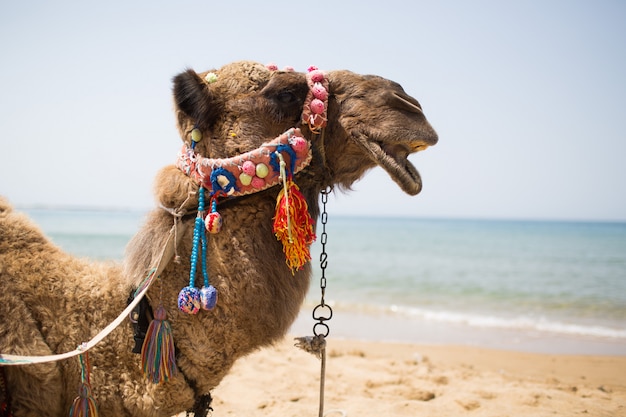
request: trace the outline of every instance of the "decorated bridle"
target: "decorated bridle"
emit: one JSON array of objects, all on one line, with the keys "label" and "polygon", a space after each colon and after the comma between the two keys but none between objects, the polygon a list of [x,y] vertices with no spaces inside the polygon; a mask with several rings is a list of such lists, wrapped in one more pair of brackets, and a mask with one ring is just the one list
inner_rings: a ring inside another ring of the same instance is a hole
[{"label": "decorated bridle", "polygon": [[[293,179],[294,175],[308,165],[312,159],[311,145],[302,135],[300,129],[292,128],[270,141],[251,151],[234,157],[217,159],[204,157],[195,150],[196,144],[202,140],[202,132],[195,126],[191,132],[190,145],[185,144],[180,152],[176,166],[199,185],[198,196],[199,202],[192,245],[190,278],[189,285],[182,289],[178,298],[178,309],[189,314],[196,314],[202,309],[211,310],[217,302],[217,290],[210,284],[206,264],[207,233],[220,233],[223,219],[217,209],[218,200],[232,198],[258,192],[282,184],[282,188],[278,195],[273,225],[273,232],[282,244],[287,264],[293,273],[301,269],[310,258],[309,247],[316,237],[313,230],[313,220],[309,214],[307,202]],[[327,124],[328,81],[324,72],[314,67],[310,67],[306,76],[309,89],[304,103],[301,122],[308,125],[312,133],[319,133]],[[199,290],[195,285],[195,274],[200,259],[205,284]],[[210,72],[205,77],[205,81],[210,84],[217,81],[217,74]],[[268,65],[269,70],[277,70],[276,65]],[[208,192],[208,206],[206,202]]]}]

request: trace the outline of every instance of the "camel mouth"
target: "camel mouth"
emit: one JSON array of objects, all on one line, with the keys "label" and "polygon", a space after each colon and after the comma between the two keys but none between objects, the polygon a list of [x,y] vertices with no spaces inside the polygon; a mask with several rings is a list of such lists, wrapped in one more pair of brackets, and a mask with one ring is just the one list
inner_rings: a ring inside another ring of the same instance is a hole
[{"label": "camel mouth", "polygon": [[419,194],[422,188],[422,182],[420,174],[414,165],[408,160],[408,156],[413,153],[424,150],[430,146],[421,141],[409,142],[396,142],[392,143],[370,139],[365,136],[356,137],[356,142],[362,147],[376,164],[382,167],[399,186],[405,192],[410,195],[415,195]]}]

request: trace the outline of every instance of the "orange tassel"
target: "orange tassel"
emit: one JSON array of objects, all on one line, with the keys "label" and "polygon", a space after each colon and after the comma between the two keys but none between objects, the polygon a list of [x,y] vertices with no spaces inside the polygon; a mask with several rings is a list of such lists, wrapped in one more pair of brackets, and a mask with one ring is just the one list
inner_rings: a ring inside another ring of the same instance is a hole
[{"label": "orange tassel", "polygon": [[277,198],[276,212],[274,217],[273,230],[278,240],[282,242],[287,265],[291,268],[292,274],[299,270],[311,259],[309,247],[316,238],[313,229],[313,221],[308,210],[308,205],[304,196],[291,178],[284,179],[284,186]]}]

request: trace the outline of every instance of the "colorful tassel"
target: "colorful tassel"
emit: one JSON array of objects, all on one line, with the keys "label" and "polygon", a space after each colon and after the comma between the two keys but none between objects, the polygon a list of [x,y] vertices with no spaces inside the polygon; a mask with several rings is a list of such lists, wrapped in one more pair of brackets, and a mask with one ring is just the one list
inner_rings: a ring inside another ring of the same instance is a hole
[{"label": "colorful tassel", "polygon": [[75,399],[70,409],[69,416],[72,417],[98,417],[98,411],[96,403],[91,391],[89,372],[88,352],[79,355],[79,358],[81,366],[81,383],[78,390],[79,394]]},{"label": "colorful tassel", "polygon": [[287,264],[293,272],[299,270],[311,259],[309,247],[316,238],[313,229],[313,221],[308,210],[308,205],[304,196],[300,191],[298,186],[294,183],[291,175],[287,176],[285,169],[285,164],[282,155],[278,154],[280,159],[281,171],[281,176],[283,179],[283,189],[279,192],[273,226],[273,231],[278,239],[283,245],[283,251],[285,255]]},{"label": "colorful tassel", "polygon": [[175,360],[175,350],[173,341],[171,325],[167,319],[166,309],[161,305],[156,310],[154,319],[151,322],[146,333],[146,337],[143,345],[141,354],[143,371],[145,376],[154,383],[159,383],[168,380],[178,372]]}]

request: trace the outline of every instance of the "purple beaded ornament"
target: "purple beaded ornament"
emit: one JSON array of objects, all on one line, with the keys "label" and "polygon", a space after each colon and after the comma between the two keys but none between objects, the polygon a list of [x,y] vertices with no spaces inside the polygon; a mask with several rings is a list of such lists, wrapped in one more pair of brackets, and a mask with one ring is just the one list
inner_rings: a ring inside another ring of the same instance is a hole
[{"label": "purple beaded ornament", "polygon": [[217,290],[211,285],[203,286],[200,290],[200,304],[202,309],[207,310],[212,310],[215,306],[217,302]]},{"label": "purple beaded ornament", "polygon": [[201,305],[201,298],[200,291],[194,287],[188,286],[183,288],[180,292],[178,296],[178,306],[179,310],[185,313],[190,314],[196,314],[200,311]]}]

